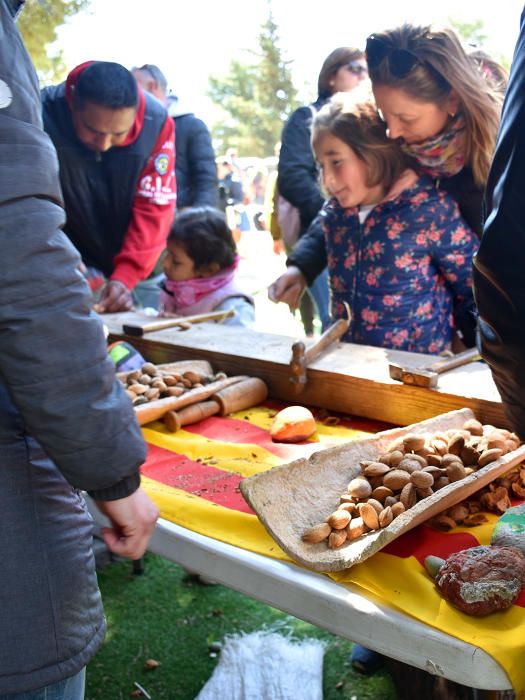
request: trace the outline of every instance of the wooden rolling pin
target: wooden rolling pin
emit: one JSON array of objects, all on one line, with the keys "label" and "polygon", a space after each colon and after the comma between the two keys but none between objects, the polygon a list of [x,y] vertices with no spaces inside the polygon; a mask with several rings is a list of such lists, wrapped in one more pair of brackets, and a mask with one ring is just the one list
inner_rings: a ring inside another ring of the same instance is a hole
[{"label": "wooden rolling pin", "polygon": [[169,411],[183,408],[191,404],[197,403],[206,399],[229,386],[233,385],[249,378],[245,376],[241,375],[215,381],[201,387],[190,390],[178,397],[166,398],[158,399],[136,407],[135,412],[139,425],[143,425],[150,422],[161,418]]},{"label": "wooden rolling pin", "polygon": [[252,407],[259,404],[267,398],[268,392],[267,386],[260,378],[246,378],[241,381],[225,388],[212,395],[210,400],[199,402],[177,411],[171,410],[164,415],[164,422],[168,430],[175,432],[185,425],[193,424],[213,415],[218,414],[222,416]]}]

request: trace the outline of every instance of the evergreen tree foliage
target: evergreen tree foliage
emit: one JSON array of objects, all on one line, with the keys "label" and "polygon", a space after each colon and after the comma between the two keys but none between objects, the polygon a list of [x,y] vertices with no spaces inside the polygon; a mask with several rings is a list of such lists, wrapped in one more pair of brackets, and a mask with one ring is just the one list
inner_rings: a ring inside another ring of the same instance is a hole
[{"label": "evergreen tree foliage", "polygon": [[49,47],[57,38],[57,29],[71,17],[89,5],[89,0],[27,0],[18,20],[18,27],[41,80],[45,83],[59,82],[65,77],[66,69],[61,51],[49,53]]},{"label": "evergreen tree foliage", "polygon": [[274,155],[275,144],[279,141],[283,125],[290,113],[298,106],[297,93],[292,81],[291,72],[291,61],[285,59],[279,45],[278,29],[270,10],[267,18],[260,30],[257,50],[248,52],[249,60],[245,62],[238,60],[231,61],[228,73],[224,78],[210,77],[208,94],[214,102],[222,108],[226,116],[212,128],[212,134],[218,146],[218,151],[224,151],[230,147],[235,147],[240,156],[253,156],[264,157]]}]

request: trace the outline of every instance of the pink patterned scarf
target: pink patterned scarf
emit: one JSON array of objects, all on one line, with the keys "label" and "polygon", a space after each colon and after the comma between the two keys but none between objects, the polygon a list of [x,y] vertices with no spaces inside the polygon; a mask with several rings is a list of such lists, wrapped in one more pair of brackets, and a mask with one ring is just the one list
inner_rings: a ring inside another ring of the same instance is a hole
[{"label": "pink patterned scarf", "polygon": [[452,122],[448,128],[433,138],[417,143],[403,143],[402,147],[405,152],[416,159],[425,173],[434,178],[450,177],[460,172],[465,164],[465,120],[460,113]]},{"label": "pink patterned scarf", "polygon": [[239,263],[239,256],[236,256],[234,263],[229,267],[222,270],[215,275],[204,278],[194,278],[180,281],[167,279],[162,282],[162,287],[173,299],[173,304],[178,310],[195,304],[211,293],[232,282]]}]

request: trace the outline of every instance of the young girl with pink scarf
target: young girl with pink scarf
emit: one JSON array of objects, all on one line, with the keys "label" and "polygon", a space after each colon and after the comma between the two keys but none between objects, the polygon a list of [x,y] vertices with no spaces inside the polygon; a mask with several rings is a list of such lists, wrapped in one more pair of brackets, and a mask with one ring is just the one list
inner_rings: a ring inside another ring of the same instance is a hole
[{"label": "young girl with pink scarf", "polygon": [[211,207],[186,208],[176,214],[167,241],[167,250],[163,265],[166,278],[161,284],[161,311],[164,316],[185,316],[223,310],[234,310],[235,314],[223,322],[229,325],[251,326],[255,319],[253,298],[241,288],[236,278],[239,259],[232,234],[222,213]]}]

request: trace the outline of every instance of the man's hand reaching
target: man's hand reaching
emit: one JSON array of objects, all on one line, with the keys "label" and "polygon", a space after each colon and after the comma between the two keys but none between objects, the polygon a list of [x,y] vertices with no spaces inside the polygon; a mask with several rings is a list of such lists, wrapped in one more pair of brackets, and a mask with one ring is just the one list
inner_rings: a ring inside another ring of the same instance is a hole
[{"label": "man's hand reaching", "polygon": [[98,313],[112,313],[122,311],[128,311],[133,309],[133,301],[131,291],[121,282],[117,280],[110,280],[103,289],[99,302],[94,305],[94,310]]},{"label": "man's hand reaching", "polygon": [[137,491],[125,498],[112,501],[96,501],[96,505],[103,514],[107,516],[112,523],[112,527],[102,528],[102,534],[107,547],[115,554],[135,560],[143,556],[159,515],[159,511],[157,507],[140,487]]}]

